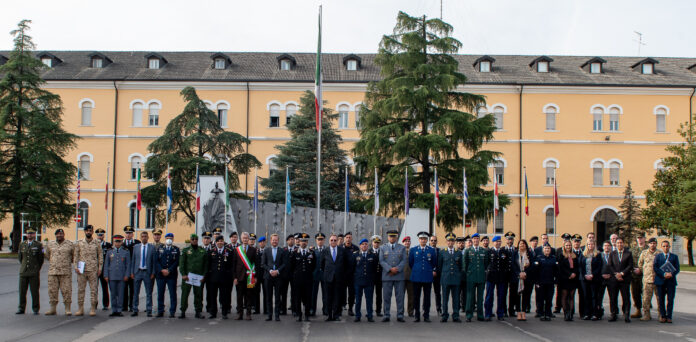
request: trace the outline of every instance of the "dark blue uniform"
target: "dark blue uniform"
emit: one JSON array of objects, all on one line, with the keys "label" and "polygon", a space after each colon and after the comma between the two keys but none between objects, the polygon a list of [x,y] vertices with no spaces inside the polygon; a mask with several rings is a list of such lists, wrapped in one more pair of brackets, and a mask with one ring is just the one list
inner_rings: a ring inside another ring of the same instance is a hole
[{"label": "dark blue uniform", "polygon": [[[156,254],[155,266],[157,287],[158,291],[158,315],[162,315],[164,311],[164,301],[165,287],[169,289],[170,304],[169,313],[174,317],[177,305],[177,290],[178,270],[180,254],[179,248],[175,246],[169,246],[161,245]],[[161,273],[166,269],[169,273],[166,277]]]},{"label": "dark blue uniform", "polygon": [[494,296],[497,297],[496,315],[500,319],[504,316],[505,312],[507,288],[512,271],[511,266],[511,256],[506,249],[489,248],[488,252],[490,261],[487,269],[486,280],[486,287],[485,302],[484,306],[486,320],[494,316],[492,311]]},{"label": "dark blue uniform", "polygon": [[356,295],[355,302],[355,314],[356,320],[359,320],[361,316],[361,306],[363,293],[365,297],[367,317],[370,321],[373,317],[373,295],[377,266],[378,268],[378,255],[374,254],[371,249],[365,252],[361,251],[353,252],[351,262],[352,270],[354,273],[354,286]]},{"label": "dark blue uniform", "polygon": [[303,250],[299,249],[291,253],[290,260],[290,270],[292,277],[292,292],[291,296],[297,301],[295,310],[298,316],[298,321],[302,321],[302,306],[304,306],[304,311],[305,319],[309,321],[311,302],[313,279],[313,275],[317,265],[317,258],[315,254],[307,248]]},{"label": "dark blue uniform", "polygon": [[415,315],[416,321],[420,320],[421,308],[421,288],[423,297],[422,310],[424,319],[429,319],[429,315],[431,298],[431,289],[434,278],[433,274],[437,269],[437,255],[436,251],[433,247],[427,246],[424,247],[418,246],[411,248],[409,255],[409,264],[411,271],[410,281],[412,282],[414,291]]},{"label": "dark blue uniform", "polygon": [[[321,289],[322,297],[322,312],[324,316],[328,316],[327,295],[326,284],[323,280],[323,275],[322,271],[320,267],[315,267],[313,275],[312,298],[312,306],[310,311],[311,315],[316,314],[317,302],[318,295],[319,289]],[[321,248],[317,247],[312,251],[314,254],[316,259],[319,260],[321,257],[322,250],[328,247],[322,246]]]},{"label": "dark blue uniform", "polygon": [[559,269],[555,256],[551,255],[547,257],[542,254],[537,257],[533,264],[536,281],[535,281],[537,293],[540,301],[539,305],[541,309],[540,315],[544,318],[550,319],[552,315],[551,307],[553,303],[554,286],[557,282]]}]

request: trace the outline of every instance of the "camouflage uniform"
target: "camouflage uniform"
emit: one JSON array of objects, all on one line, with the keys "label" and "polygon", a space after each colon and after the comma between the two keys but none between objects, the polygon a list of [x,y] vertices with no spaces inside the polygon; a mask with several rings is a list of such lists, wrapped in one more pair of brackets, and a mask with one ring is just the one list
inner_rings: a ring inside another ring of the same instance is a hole
[{"label": "camouflage uniform", "polygon": [[[641,313],[642,307],[643,281],[643,277],[639,275],[632,274],[631,287],[631,292],[634,305],[637,311],[633,316],[637,318]],[[633,258],[634,263],[634,267],[638,268],[639,258],[642,252],[648,248],[646,243],[642,248],[636,244],[634,247],[630,248]]]},{"label": "camouflage uniform", "polygon": [[95,238],[88,240],[84,239],[76,242],[73,262],[76,268],[79,261],[85,262],[84,273],[78,275],[78,305],[79,309],[76,315],[81,315],[83,311],[85,292],[87,283],[89,283],[90,291],[90,300],[91,308],[90,315],[95,315],[97,305],[98,281],[99,273],[102,269],[103,265],[103,255],[100,243]]},{"label": "camouflage uniform", "polygon": [[48,242],[46,249],[45,258],[49,261],[48,282],[48,286],[49,302],[51,306],[51,310],[46,314],[55,314],[55,308],[58,303],[58,298],[59,288],[62,295],[65,306],[66,316],[71,314],[70,308],[72,301],[72,278],[74,247],[74,243],[65,239],[61,244],[56,241]]},{"label": "camouflage uniform", "polygon": [[639,258],[638,267],[640,268],[643,275],[643,283],[642,306],[643,313],[645,320],[650,320],[650,309],[653,293],[657,298],[657,289],[654,283],[654,279],[655,275],[653,266],[655,255],[660,252],[656,249],[653,253],[648,248],[641,253]]}]

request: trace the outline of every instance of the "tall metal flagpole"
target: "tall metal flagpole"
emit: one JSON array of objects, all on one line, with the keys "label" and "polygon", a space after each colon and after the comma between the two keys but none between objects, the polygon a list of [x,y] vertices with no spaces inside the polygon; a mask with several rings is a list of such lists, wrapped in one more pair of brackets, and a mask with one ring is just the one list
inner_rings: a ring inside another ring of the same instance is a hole
[{"label": "tall metal flagpole", "polygon": [[526,166],[524,166],[524,179],[523,192],[522,199],[524,203],[525,213],[522,213],[523,217],[522,218],[521,239],[525,239],[526,235],[526,220],[528,204],[528,192],[526,180]]},{"label": "tall metal flagpole", "polygon": [[377,221],[377,216],[379,209],[379,195],[378,172],[376,166],[375,168],[375,196],[374,203],[373,224],[373,235],[376,235]]},{"label": "tall metal flagpole", "polygon": [[107,162],[107,173],[106,177],[105,202],[106,220],[105,225],[106,228],[105,233],[106,236],[110,236],[109,233],[109,219],[108,202],[109,186],[108,182],[110,171],[110,162]]},{"label": "tall metal flagpole", "polygon": [[75,225],[75,240],[77,243],[78,239],[79,221],[77,221],[82,219],[79,216],[80,193],[81,189],[80,188],[80,176],[81,178],[80,170],[80,166],[78,162],[77,183],[77,193],[76,204]]},{"label": "tall metal flagpole", "polygon": [[258,173],[258,168],[256,168],[255,171],[255,176],[254,205],[254,234],[258,233],[257,232],[257,222],[258,202],[258,178],[257,171]]},{"label": "tall metal flagpole", "polygon": [[556,200],[557,187],[556,182],[556,169],[554,166],[554,187],[552,196],[553,214],[553,224],[554,244],[554,248],[556,248],[557,231],[556,212],[556,205],[557,207]]},{"label": "tall metal flagpole", "polygon": [[198,200],[199,186],[198,182],[199,178],[199,165],[197,162],[196,167],[196,200],[194,204],[194,218],[195,232],[197,235],[199,231],[198,228],[197,220],[198,216],[198,204],[199,198]]},{"label": "tall metal flagpole", "polygon": [[344,202],[345,200],[344,206],[345,210],[344,211],[344,227],[343,231],[344,235],[345,235],[347,228],[347,221],[349,206],[348,197],[349,191],[349,187],[348,180],[349,182],[348,173],[348,166],[346,166],[345,169],[345,182],[346,192],[344,196]]},{"label": "tall metal flagpole", "polygon": [[316,80],[318,92],[315,96],[317,100],[316,106],[317,114],[316,112],[317,128],[317,183],[316,214],[317,232],[321,231],[320,219],[321,221],[320,202],[321,182],[320,178],[321,168],[321,151],[322,121],[321,123],[322,115],[322,108],[321,79],[321,35],[322,13],[322,7],[320,4],[319,9],[319,16],[318,20],[319,28],[318,38],[317,65],[316,76],[319,78]]},{"label": "tall metal flagpole", "polygon": [[[169,208],[171,204],[168,202],[170,202],[169,198],[169,194],[167,194],[167,200],[168,204],[166,209],[165,228],[165,236],[168,232],[169,214]],[[171,184],[170,179],[170,167],[168,163],[167,165],[167,179],[168,187],[167,191],[169,191],[169,185]]]},{"label": "tall metal flagpole", "polygon": [[493,193],[494,197],[493,224],[493,232],[495,236],[496,229],[496,225],[497,207],[497,181],[497,173],[496,175],[494,171],[494,191]]},{"label": "tall metal flagpole", "polygon": [[227,204],[229,200],[227,189],[228,173],[227,164],[225,164],[225,193],[225,197],[224,216],[224,234],[227,234],[227,220],[228,208]]},{"label": "tall metal flagpole", "polygon": [[285,193],[284,218],[284,238],[287,239],[287,201],[288,197],[287,195],[287,191],[289,184],[288,185],[289,179],[289,166],[286,166],[286,182]]},{"label": "tall metal flagpole", "polygon": [[468,212],[468,192],[466,178],[466,171],[464,167],[463,169],[463,222],[462,220],[463,227],[462,236],[466,236],[466,216]]}]

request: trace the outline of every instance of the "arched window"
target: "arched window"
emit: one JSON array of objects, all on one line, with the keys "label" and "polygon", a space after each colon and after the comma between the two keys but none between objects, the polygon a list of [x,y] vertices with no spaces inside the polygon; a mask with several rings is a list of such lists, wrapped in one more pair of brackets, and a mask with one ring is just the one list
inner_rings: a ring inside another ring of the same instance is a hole
[{"label": "arched window", "polygon": [[148,229],[153,229],[155,228],[156,210],[155,208],[148,208],[150,207],[146,208],[146,224],[145,228]]},{"label": "arched window", "polygon": [[501,106],[496,106],[493,111],[494,111],[495,122],[497,130],[501,130],[504,129],[504,108]]},{"label": "arched window", "polygon": [[547,130],[551,131],[556,130],[556,118],[557,110],[556,108],[552,106],[548,106],[545,110],[546,120],[546,130]]},{"label": "arched window", "polygon": [[85,101],[82,103],[81,112],[81,125],[84,126],[91,126],[92,111],[93,107],[92,103],[89,101]]},{"label": "arched window", "polygon": [[487,230],[488,222],[487,218],[479,218],[477,221],[477,233],[480,234],[487,234]]},{"label": "arched window", "polygon": [[143,104],[139,102],[137,102],[132,105],[132,125],[135,127],[141,127],[142,125],[143,108]]},{"label": "arched window", "polygon": [[610,113],[610,116],[609,114],[610,120],[610,125],[609,130],[612,131],[619,131],[619,123],[620,111],[617,107],[613,107],[609,109]]},{"label": "arched window", "polygon": [[78,223],[78,227],[81,228],[87,227],[85,226],[88,225],[89,213],[89,204],[86,202],[82,201],[79,205],[79,213],[78,213],[81,219]]},{"label": "arched window", "polygon": [[279,172],[279,168],[276,163],[277,159],[278,158],[274,157],[270,159],[269,159],[268,163],[269,167],[269,177],[273,177],[273,176],[275,173]]},{"label": "arched window", "polygon": [[596,131],[602,131],[603,127],[603,116],[604,112],[602,108],[600,107],[596,107],[592,110],[593,118],[593,130]]},{"label": "arched window", "polygon": [[274,104],[270,106],[270,120],[269,127],[279,127],[279,123],[280,109],[281,111],[280,105],[276,104]]},{"label": "arched window", "polygon": [[554,208],[550,208],[546,209],[545,216],[546,235],[547,234],[555,234],[554,215]]},{"label": "arched window", "polygon": [[603,184],[603,171],[604,165],[603,163],[599,161],[595,161],[592,165],[593,173],[593,185],[596,186],[602,186]]},{"label": "arched window", "polygon": [[79,160],[79,164],[78,166],[80,170],[80,175],[82,180],[87,180],[89,179],[90,167],[90,156],[86,155],[82,155]]},{"label": "arched window", "polygon": [[149,126],[158,126],[159,122],[159,112],[160,108],[159,104],[155,103],[151,103],[149,106],[149,110],[148,123]]},{"label": "arched window", "polygon": [[667,132],[666,131],[666,124],[667,110],[664,108],[660,107],[655,110],[656,122],[656,132],[661,133]]},{"label": "arched window", "polygon": [[497,181],[498,185],[504,185],[504,181],[505,179],[504,174],[505,166],[503,161],[497,160],[495,160],[493,166],[494,164],[494,176]]},{"label": "arched window", "polygon": [[495,234],[503,234],[504,230],[504,215],[505,211],[501,209],[500,209],[495,217]]},{"label": "arched window", "polygon": [[355,121],[356,129],[357,129],[361,128],[360,123],[360,114],[361,104],[360,106],[359,104],[355,106]]},{"label": "arched window", "polygon": [[488,113],[487,108],[483,106],[480,106],[477,110],[477,114],[478,118],[482,118],[486,116]]},{"label": "arched window", "polygon": [[293,104],[288,104],[286,107],[286,125],[289,125],[291,120],[294,115],[296,115],[297,110],[297,106]]},{"label": "arched window", "polygon": [[139,213],[137,209],[137,204],[134,202],[130,204],[129,209],[129,225],[134,228],[139,228]]},{"label": "arched window", "polygon": [[131,175],[131,180],[137,180],[137,176],[138,170],[141,166],[142,160],[140,157],[136,156],[131,158],[131,172],[130,177]]},{"label": "arched window", "polygon": [[348,128],[348,122],[349,106],[347,105],[340,105],[338,109],[339,113],[339,117],[338,128]]},{"label": "arched window", "polygon": [[548,185],[553,185],[555,181],[555,170],[558,166],[556,162],[554,161],[546,161],[545,166],[546,179],[545,184]]},{"label": "arched window", "polygon": [[227,104],[222,103],[217,105],[217,114],[219,123],[221,127],[227,127],[227,122],[228,110],[229,108]]},{"label": "arched window", "polygon": [[620,164],[617,162],[612,162],[609,164],[610,174],[610,186],[619,186],[620,182]]}]

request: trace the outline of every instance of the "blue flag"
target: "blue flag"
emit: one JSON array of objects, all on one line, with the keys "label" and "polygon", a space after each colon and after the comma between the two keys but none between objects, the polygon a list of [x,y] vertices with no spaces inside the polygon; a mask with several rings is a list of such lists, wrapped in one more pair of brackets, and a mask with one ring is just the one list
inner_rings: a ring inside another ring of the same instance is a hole
[{"label": "blue flag", "polygon": [[167,208],[168,214],[171,214],[172,212],[173,195],[171,183],[171,179],[169,171],[169,167],[167,170]]},{"label": "blue flag", "polygon": [[349,183],[349,178],[348,169],[346,166],[345,179],[345,201],[344,210],[346,213],[349,212],[349,202],[350,198]]},{"label": "blue flag", "polygon": [[286,202],[285,209],[287,214],[291,214],[291,194],[289,180],[289,169],[286,168]]},{"label": "blue flag", "polygon": [[255,178],[254,189],[254,193],[253,206],[254,212],[257,212],[258,210],[258,202],[259,198],[258,187],[258,177],[256,174]]}]

